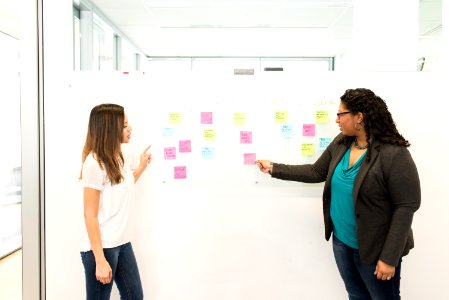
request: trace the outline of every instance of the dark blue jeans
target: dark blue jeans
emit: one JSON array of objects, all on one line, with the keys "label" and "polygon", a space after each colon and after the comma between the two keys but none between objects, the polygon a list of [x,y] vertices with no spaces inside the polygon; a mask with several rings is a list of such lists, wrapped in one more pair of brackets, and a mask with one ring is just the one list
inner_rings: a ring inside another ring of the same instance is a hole
[{"label": "dark blue jeans", "polygon": [[367,265],[361,262],[358,249],[351,248],[342,242],[333,235],[333,250],[338,269],[343,280],[350,300],[400,300],[400,280],[401,262],[396,266],[395,275],[391,280],[382,281],[377,279],[374,273],[376,265]]},{"label": "dark blue jeans", "polygon": [[119,290],[121,299],[132,300],[139,300],[143,299],[143,292],[139,272],[131,243],[126,243],[126,244],[113,248],[104,249],[105,256],[112,270],[112,276],[113,280],[108,284],[103,284],[96,279],[96,267],[95,258],[92,251],[81,252],[81,256],[85,271],[86,289],[86,300],[109,300],[114,280]]}]

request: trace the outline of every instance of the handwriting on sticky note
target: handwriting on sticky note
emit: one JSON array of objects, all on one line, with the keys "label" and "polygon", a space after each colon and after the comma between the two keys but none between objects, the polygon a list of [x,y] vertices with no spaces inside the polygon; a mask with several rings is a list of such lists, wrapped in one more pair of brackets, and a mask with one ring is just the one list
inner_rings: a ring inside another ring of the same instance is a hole
[{"label": "handwriting on sticky note", "polygon": [[286,111],[276,111],[275,114],[275,123],[280,124],[285,124],[287,122],[288,118],[288,112]]},{"label": "handwriting on sticky note", "polygon": [[234,125],[245,125],[246,123],[246,113],[242,112],[235,112],[234,115]]},{"label": "handwriting on sticky note", "polygon": [[164,149],[164,159],[167,160],[171,160],[176,159],[176,147],[167,147],[165,148]]},{"label": "handwriting on sticky note", "polygon": [[331,143],[332,139],[333,138],[319,138],[319,149],[320,151],[324,151],[328,146]]},{"label": "handwriting on sticky note", "polygon": [[216,133],[214,129],[205,129],[204,132],[204,137],[205,141],[215,141],[216,137]]},{"label": "handwriting on sticky note", "polygon": [[302,156],[313,156],[315,152],[315,148],[314,144],[310,143],[303,143],[301,146],[301,152]]},{"label": "handwriting on sticky note", "polygon": [[291,124],[285,124],[281,125],[281,137],[284,138],[292,138],[293,134],[293,128]]},{"label": "handwriting on sticky note", "polygon": [[243,144],[251,144],[252,142],[252,132],[250,131],[241,131],[240,134],[240,143]]},{"label": "handwriting on sticky note", "polygon": [[191,152],[191,140],[182,140],[180,141],[179,142],[179,152],[182,153],[186,153]]},{"label": "handwriting on sticky note", "polygon": [[303,136],[307,136],[311,137],[315,136],[315,124],[303,124]]},{"label": "handwriting on sticky note", "polygon": [[171,127],[169,128],[163,128],[163,137],[165,138],[174,137],[175,135],[175,129]]},{"label": "handwriting on sticky note", "polygon": [[177,179],[183,179],[187,178],[186,167],[187,166],[175,166],[174,169],[174,178]]},{"label": "handwriting on sticky note", "polygon": [[213,159],[215,156],[215,149],[212,147],[203,147],[202,150],[201,154],[203,159]]},{"label": "handwriting on sticky note", "polygon": [[181,124],[182,116],[182,114],[178,112],[170,112],[168,118],[169,124]]},{"label": "handwriting on sticky note", "polygon": [[329,122],[329,115],[328,111],[325,111],[321,110],[316,112],[316,123],[319,124],[324,124]]}]

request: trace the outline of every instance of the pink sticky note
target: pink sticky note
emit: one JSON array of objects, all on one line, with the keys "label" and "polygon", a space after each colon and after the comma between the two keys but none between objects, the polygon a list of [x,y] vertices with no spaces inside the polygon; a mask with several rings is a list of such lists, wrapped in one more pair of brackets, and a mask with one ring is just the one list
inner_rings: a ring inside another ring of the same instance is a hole
[{"label": "pink sticky note", "polygon": [[213,124],[213,116],[212,112],[201,112],[201,124]]},{"label": "pink sticky note", "polygon": [[166,147],[168,148],[164,148],[164,159],[167,160],[171,160],[176,159],[176,147]]},{"label": "pink sticky note", "polygon": [[174,178],[177,179],[185,179],[187,177],[186,174],[186,166],[175,166],[174,169]]},{"label": "pink sticky note", "polygon": [[303,124],[303,136],[315,136],[315,124]]},{"label": "pink sticky note", "polygon": [[179,142],[179,151],[180,153],[184,153],[191,152],[191,140],[182,140],[180,141]]},{"label": "pink sticky note", "polygon": [[256,160],[256,154],[254,153],[245,153],[244,156],[244,164],[246,165],[250,165],[255,164]]},{"label": "pink sticky note", "polygon": [[243,144],[251,144],[252,142],[252,132],[250,131],[241,131],[240,134],[240,143]]}]

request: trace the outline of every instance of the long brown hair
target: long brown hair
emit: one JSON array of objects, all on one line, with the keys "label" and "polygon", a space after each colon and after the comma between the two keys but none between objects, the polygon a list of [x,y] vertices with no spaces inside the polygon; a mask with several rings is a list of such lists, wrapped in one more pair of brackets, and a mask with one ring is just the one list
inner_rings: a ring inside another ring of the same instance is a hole
[{"label": "long brown hair", "polygon": [[121,171],[124,161],[123,155],[121,150],[122,134],[124,126],[124,108],[116,104],[101,104],[96,106],[92,109],[90,114],[86,139],[82,154],[83,164],[90,152],[98,162],[101,168],[105,170],[112,185],[120,183],[124,178]]}]

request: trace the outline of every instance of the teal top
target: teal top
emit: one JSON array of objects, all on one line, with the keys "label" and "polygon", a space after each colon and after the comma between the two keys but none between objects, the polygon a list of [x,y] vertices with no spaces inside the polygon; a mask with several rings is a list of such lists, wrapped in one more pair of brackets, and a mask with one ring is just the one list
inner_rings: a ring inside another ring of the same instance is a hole
[{"label": "teal top", "polygon": [[357,229],[356,227],[354,202],[352,193],[353,193],[354,180],[366,155],[366,150],[354,165],[349,168],[348,169],[350,152],[351,146],[345,154],[337,166],[333,175],[331,183],[331,202],[330,213],[334,228],[333,229],[334,234],[340,241],[353,248],[358,249]]}]

